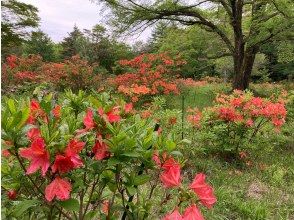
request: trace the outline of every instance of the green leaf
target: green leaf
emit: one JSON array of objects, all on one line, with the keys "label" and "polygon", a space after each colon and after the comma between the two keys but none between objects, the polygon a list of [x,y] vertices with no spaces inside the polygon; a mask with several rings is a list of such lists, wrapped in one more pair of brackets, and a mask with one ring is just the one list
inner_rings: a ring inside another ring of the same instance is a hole
[{"label": "green leaf", "polygon": [[173,151],[176,147],[176,143],[170,140],[167,140],[166,143],[166,147],[168,151]]},{"label": "green leaf", "polygon": [[10,128],[15,127],[18,125],[22,118],[22,111],[21,113],[20,111],[16,113],[13,117],[14,117],[12,122],[10,126],[12,127]]},{"label": "green leaf", "polygon": [[150,176],[148,175],[139,175],[141,176],[136,176],[134,179],[134,185],[138,185],[136,186],[141,185],[142,185],[149,181],[150,180]]},{"label": "green leaf", "polygon": [[132,157],[136,158],[142,156],[137,152],[128,152],[121,154],[121,155],[129,157]]},{"label": "green leaf", "polygon": [[181,143],[191,144],[191,141],[187,139],[183,139],[182,141],[181,139]]},{"label": "green leaf", "polygon": [[26,109],[25,107],[22,111],[22,115],[21,119],[18,124],[17,127],[18,129],[22,127],[26,122],[29,116],[30,110],[28,107]]},{"label": "green leaf", "polygon": [[99,211],[89,211],[85,216],[85,220],[91,220],[95,218],[96,220],[96,217]]},{"label": "green leaf", "polygon": [[16,112],[15,101],[12,99],[8,99],[7,104],[8,107],[11,113],[14,114]]},{"label": "green leaf", "polygon": [[127,186],[127,191],[129,195],[129,196],[133,196],[136,192],[136,188],[131,186]]},{"label": "green leaf", "polygon": [[26,210],[38,204],[40,202],[37,200],[23,200],[25,201],[21,201],[20,203],[16,205],[14,210],[12,214],[16,217],[20,217]]},{"label": "green leaf", "polygon": [[183,154],[181,152],[177,151],[172,151],[171,154],[175,156],[183,156]]},{"label": "green leaf", "polygon": [[65,209],[69,211],[78,211],[79,209],[79,205],[80,207],[78,200],[72,198],[70,199],[69,199],[65,201],[61,201],[59,202],[60,206],[61,206]]}]

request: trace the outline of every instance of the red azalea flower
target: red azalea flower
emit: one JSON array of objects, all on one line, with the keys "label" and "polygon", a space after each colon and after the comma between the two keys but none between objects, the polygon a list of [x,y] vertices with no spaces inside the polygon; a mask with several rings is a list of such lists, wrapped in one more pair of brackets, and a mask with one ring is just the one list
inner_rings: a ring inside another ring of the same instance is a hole
[{"label": "red azalea flower", "polygon": [[70,183],[66,180],[59,177],[57,177],[46,187],[45,192],[45,197],[48,202],[52,201],[55,197],[60,200],[66,200],[70,198],[70,192],[72,188]]},{"label": "red azalea flower", "polygon": [[48,122],[48,119],[45,112],[42,110],[40,105],[38,101],[34,100],[31,100],[30,107],[30,115],[28,119],[28,123],[30,124],[34,124],[37,117],[42,117],[45,122]]},{"label": "red azalea flower", "polygon": [[158,151],[155,151],[153,154],[152,159],[155,163],[156,165],[161,166],[161,163]]},{"label": "red azalea flower", "polygon": [[65,154],[68,156],[72,156],[80,153],[84,147],[85,145],[85,143],[84,142],[73,139],[74,140],[71,140],[67,146],[67,148],[65,150]]},{"label": "red azalea flower", "polygon": [[38,138],[41,138],[41,133],[39,129],[37,128],[32,128],[27,132],[27,136],[30,141],[33,141]]},{"label": "red azalea flower", "polygon": [[8,198],[11,200],[15,200],[17,196],[17,192],[14,190],[9,190],[7,193]]},{"label": "red azalea flower", "polygon": [[54,172],[58,171],[60,173],[64,173],[68,172],[74,168],[74,166],[73,162],[72,162],[70,157],[65,156],[61,155],[56,155],[56,157],[53,165],[52,166],[52,172],[56,173]]},{"label": "red azalea flower", "polygon": [[60,118],[61,116],[61,106],[60,105],[56,105],[52,111],[52,114],[55,116],[53,117]]},{"label": "red azalea flower", "polygon": [[84,125],[86,128],[86,130],[89,130],[95,127],[95,124],[93,116],[93,111],[90,109],[88,109],[83,121]]},{"label": "red azalea flower", "polygon": [[125,114],[126,113],[130,113],[133,109],[133,103],[126,103],[124,107]]},{"label": "red azalea flower", "polygon": [[197,208],[195,204],[191,205],[190,207],[186,208],[186,209],[183,215],[183,220],[204,220],[204,219],[198,208]]},{"label": "red azalea flower", "polygon": [[58,171],[60,173],[65,173],[70,171],[75,168],[77,168],[83,165],[83,163],[81,159],[78,154],[78,152],[79,154],[85,145],[85,143],[74,139],[70,141],[65,150],[65,155],[56,155],[56,157],[53,165],[52,166],[52,171],[54,172]]},{"label": "red azalea flower", "polygon": [[21,148],[20,151],[20,156],[21,156],[30,160],[31,161],[30,165],[27,169],[27,174],[31,174],[35,172],[40,168],[42,171],[42,176],[45,176],[45,174],[50,166],[49,153],[45,148],[45,144],[43,139],[42,138],[38,138],[34,140],[29,148]]},{"label": "red azalea flower", "polygon": [[2,152],[2,156],[8,158],[12,155],[11,154],[8,149],[3,149]]},{"label": "red azalea flower", "polygon": [[119,114],[119,109],[118,107],[114,107],[114,108],[105,114],[103,109],[101,108],[98,109],[98,111],[101,117],[102,117],[110,123],[118,122],[122,119],[121,118]]},{"label": "red azalea flower", "polygon": [[177,208],[171,213],[166,215],[162,220],[181,220],[183,219]]},{"label": "red azalea flower", "polygon": [[164,186],[164,187],[169,188],[176,187],[180,185],[181,184],[180,167],[180,166],[177,162],[173,164],[164,164],[163,167],[164,171],[160,174],[160,179],[162,182]]},{"label": "red azalea flower", "polygon": [[208,208],[211,208],[216,201],[217,201],[215,196],[213,192],[213,188],[206,183],[205,180],[206,176],[204,175],[206,174],[200,173],[196,175],[190,187],[197,195],[200,199],[202,204]]},{"label": "red azalea flower", "polygon": [[173,158],[171,157],[167,157],[167,155],[165,154],[163,154],[164,163],[162,164],[162,168],[165,170],[167,170],[174,166],[179,166],[178,162]]},{"label": "red azalea flower", "polygon": [[95,159],[100,160],[102,160],[109,157],[110,155],[110,151],[109,153],[108,146],[100,139],[98,140],[97,140],[92,150],[95,155]]},{"label": "red azalea flower", "polygon": [[173,125],[177,123],[177,118],[176,117],[172,117],[170,118],[169,119],[169,124]]},{"label": "red azalea flower", "polygon": [[12,55],[8,56],[6,59],[7,63],[11,69],[13,69],[17,66],[16,62],[18,58],[16,57],[18,56]]},{"label": "red azalea flower", "polygon": [[110,205],[108,200],[104,200],[102,203],[101,211],[106,215],[108,215]]}]

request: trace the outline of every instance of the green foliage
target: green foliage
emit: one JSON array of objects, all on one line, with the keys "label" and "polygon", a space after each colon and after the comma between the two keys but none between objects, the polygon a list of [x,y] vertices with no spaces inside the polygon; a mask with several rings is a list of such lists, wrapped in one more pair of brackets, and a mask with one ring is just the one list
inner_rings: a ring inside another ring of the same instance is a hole
[{"label": "green foliage", "polygon": [[36,32],[32,32],[31,35],[30,39],[25,43],[23,47],[24,47],[23,51],[24,55],[36,54],[41,56],[45,62],[46,61],[48,62],[56,61],[56,53],[54,49],[54,45],[48,35],[43,32],[39,30],[39,31]]},{"label": "green foliage", "polygon": [[38,26],[39,18],[37,14],[38,10],[37,8],[30,4],[23,3],[16,0],[10,0],[8,1],[1,1],[1,7],[2,11],[1,16],[2,20],[1,21],[1,45],[2,47],[1,52],[3,57],[7,56],[10,52],[11,48],[18,46],[25,40],[28,34],[28,28],[34,28]]},{"label": "green foliage", "polygon": [[104,27],[100,25],[96,25],[90,30],[84,30],[84,33],[79,30],[77,26],[74,26],[74,30],[70,33],[68,37],[64,38],[63,42],[61,44],[63,48],[62,53],[63,60],[77,54],[87,61],[92,64],[98,64],[100,69],[98,70],[106,73],[108,72],[113,73],[113,68],[118,60],[130,58],[132,55],[130,48],[126,44],[118,42],[117,40],[109,35]]}]

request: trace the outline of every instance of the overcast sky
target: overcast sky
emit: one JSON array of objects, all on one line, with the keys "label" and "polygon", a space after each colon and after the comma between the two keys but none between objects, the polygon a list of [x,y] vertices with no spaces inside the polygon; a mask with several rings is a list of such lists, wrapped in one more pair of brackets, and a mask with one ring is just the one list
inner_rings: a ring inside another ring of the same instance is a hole
[{"label": "overcast sky", "polygon": [[[91,2],[90,0],[20,0],[23,2],[31,4],[35,6],[39,9],[39,16],[41,19],[40,29],[49,35],[54,42],[58,42],[62,40],[67,34],[67,33],[72,31],[74,25],[76,24],[81,30],[86,29],[90,29],[96,24],[101,23],[105,20],[101,14],[101,6]],[[146,41],[150,34],[150,29],[140,35],[134,36],[127,39],[128,43],[133,43],[134,41],[141,40]]]}]

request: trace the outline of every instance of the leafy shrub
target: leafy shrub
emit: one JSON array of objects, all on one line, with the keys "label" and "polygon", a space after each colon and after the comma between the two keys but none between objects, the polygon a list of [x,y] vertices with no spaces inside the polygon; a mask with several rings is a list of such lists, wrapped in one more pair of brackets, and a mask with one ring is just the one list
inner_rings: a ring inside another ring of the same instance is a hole
[{"label": "leafy shrub", "polygon": [[18,57],[14,55],[11,55],[6,58],[6,63],[3,63],[2,68],[2,75],[1,79],[2,85],[2,89],[3,91],[8,90],[5,92],[9,92],[25,85],[30,84],[36,85],[36,84],[40,82],[39,68],[42,66],[43,62],[41,57],[37,55],[32,55],[28,57],[24,58],[25,57]]},{"label": "leafy shrub", "polygon": [[78,56],[74,56],[67,60],[62,63],[44,63],[41,57],[36,55],[32,55],[27,57],[17,57],[12,55],[7,58],[7,62],[3,64],[2,71],[2,85],[4,85],[4,91],[9,92],[10,89],[16,89],[19,87],[27,86],[24,88],[30,87],[34,87],[42,83],[47,83],[53,85],[54,89],[62,90],[69,88],[75,91],[82,89],[98,88],[100,84],[101,75],[96,73],[94,70],[97,66],[90,66],[87,61],[83,60]]},{"label": "leafy shrub", "polygon": [[[121,100],[112,98],[107,93],[87,95],[84,91],[77,94],[68,91],[57,99],[53,99],[52,93],[38,99],[6,99],[2,107],[2,137],[3,147],[2,188],[7,192],[7,196],[3,195],[2,214],[7,218],[14,217],[20,219],[30,218],[35,219],[47,218],[54,219],[61,217],[65,219],[141,219],[152,218],[152,212],[156,217],[165,205],[169,204],[176,208],[163,218],[172,220],[174,216],[180,216],[183,209],[183,219],[203,218],[198,207],[202,205],[208,208],[212,207],[216,201],[212,187],[206,182],[204,173],[197,174],[191,184],[187,187],[181,175],[181,170],[185,160],[177,149],[178,142],[154,130],[155,121],[143,119],[133,113],[132,105]],[[160,201],[153,199],[156,193]]]},{"label": "leafy shrub", "polygon": [[274,127],[277,133],[283,124],[284,125],[287,112],[285,106],[285,102],[284,97],[273,97],[270,99],[255,97],[249,92],[234,91],[231,95],[226,95],[222,94],[217,96],[213,107],[207,108],[202,111],[201,122],[199,122],[199,113],[190,115],[190,121],[197,120],[197,128],[201,127],[200,132],[206,140],[205,142],[213,148],[211,149],[230,157],[236,158],[243,157],[249,146],[260,132],[270,132]]},{"label": "leafy shrub", "polygon": [[130,98],[134,102],[138,101],[140,98],[153,95],[162,94],[178,94],[179,92],[177,85],[172,81],[177,77],[178,67],[182,65],[185,62],[179,59],[175,60],[171,59],[167,54],[143,54],[138,56],[131,60],[123,60],[119,61],[120,65],[127,69],[125,73],[117,76],[113,79],[113,83],[117,89],[119,93],[123,94]]}]

